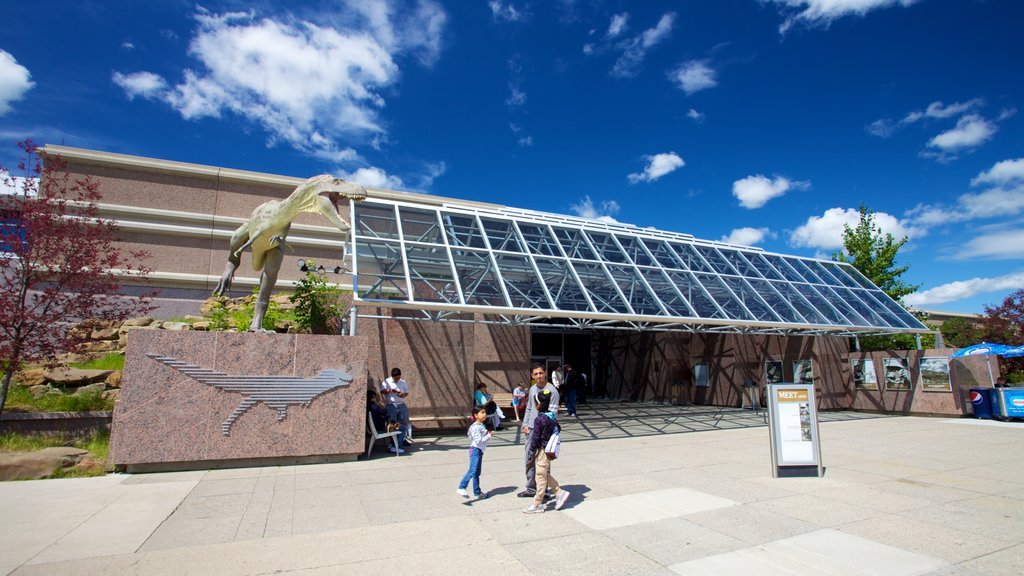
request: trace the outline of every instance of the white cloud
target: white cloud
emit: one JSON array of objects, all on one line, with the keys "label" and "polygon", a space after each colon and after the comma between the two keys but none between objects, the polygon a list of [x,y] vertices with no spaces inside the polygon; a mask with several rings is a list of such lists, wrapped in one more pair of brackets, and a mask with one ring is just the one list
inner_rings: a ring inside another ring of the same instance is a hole
[{"label": "white cloud", "polygon": [[958,120],[956,127],[934,137],[927,143],[929,147],[937,148],[944,152],[950,152],[977,147],[991,138],[997,130],[997,126],[977,114],[968,114]]},{"label": "white cloud", "polygon": [[781,10],[786,16],[786,20],[780,25],[779,32],[785,34],[793,25],[802,24],[809,27],[827,27],[834,21],[840,18],[851,15],[864,16],[870,11],[881,8],[885,8],[896,5],[907,7],[915,4],[919,0],[765,0],[782,6]]},{"label": "white cloud", "polygon": [[587,219],[608,223],[617,223],[619,222],[612,216],[620,211],[620,206],[615,200],[606,201],[602,201],[599,206],[595,206],[588,194],[576,204],[570,206],[571,211],[578,216]]},{"label": "white cloud", "polygon": [[510,79],[508,84],[509,90],[509,96],[505,99],[505,104],[510,107],[518,107],[524,105],[527,99],[527,95],[522,86],[522,65],[517,58],[514,57],[509,60],[507,64],[510,71]]},{"label": "white cloud", "polygon": [[620,13],[622,14],[617,14],[612,17],[606,36],[608,38],[614,38],[618,36],[626,29],[629,16],[629,13]]},{"label": "white cloud", "polygon": [[952,255],[953,260],[983,259],[994,260],[1020,259],[1024,257],[1021,249],[1024,245],[1024,229],[1012,229],[993,232],[976,237],[967,242]]},{"label": "white cloud", "polygon": [[866,130],[873,135],[883,138],[888,138],[894,133],[899,126],[888,119],[879,119],[874,121],[866,127]]},{"label": "white cloud", "polygon": [[753,175],[733,182],[732,194],[740,201],[741,206],[750,209],[760,208],[773,198],[781,196],[791,189],[809,189],[809,183],[800,181],[793,181],[781,176],[770,179],[763,175]]},{"label": "white cloud", "polygon": [[651,156],[644,156],[648,163],[643,172],[629,174],[627,177],[631,183],[635,183],[643,181],[652,182],[684,166],[686,162],[674,152],[662,153]]},{"label": "white cloud", "polygon": [[971,181],[972,186],[976,186],[980,184],[992,184],[1003,185],[1018,181],[1024,181],[1024,158],[1000,161],[987,171],[981,173]]},{"label": "white cloud", "polygon": [[613,66],[611,73],[613,77],[624,78],[631,77],[635,75],[648,50],[668,38],[671,34],[675,19],[675,13],[665,13],[655,27],[645,30],[639,35],[623,41],[617,46],[622,49],[623,53]]},{"label": "white cloud", "polygon": [[743,227],[731,231],[729,235],[721,237],[721,241],[726,243],[747,246],[753,246],[762,242],[765,238],[770,236],[772,232],[767,228],[761,228]]},{"label": "white cloud", "polygon": [[516,8],[512,2],[504,2],[497,0],[490,0],[488,4],[492,12],[493,18],[497,21],[518,22],[523,20],[527,17],[527,13]]},{"label": "white cloud", "polygon": [[140,96],[148,99],[157,98],[167,89],[167,82],[160,76],[150,72],[138,72],[126,75],[115,71],[112,76],[113,82],[122,88],[130,100]]},{"label": "white cloud", "polygon": [[966,280],[952,282],[906,296],[903,301],[908,305],[917,307],[949,302],[964,299],[980,294],[1005,290],[1013,290],[1024,288],[1024,273],[1015,273],[991,278],[974,278]]},{"label": "white cloud", "polygon": [[[339,144],[360,137],[378,141],[387,130],[379,115],[386,102],[380,92],[398,82],[400,71],[395,59],[408,53],[428,65],[436,61],[447,16],[433,0],[417,0],[415,9],[399,10],[392,3],[345,0],[341,17],[333,13],[315,21],[302,21],[289,17],[258,19],[254,13],[213,14],[200,8],[196,16],[198,27],[188,49],[199,65],[183,71],[182,81],[158,94],[187,120],[235,114],[260,125],[267,131],[270,144],[282,141],[307,154],[334,161],[351,160],[359,157],[353,149]],[[157,97],[141,89],[157,84],[152,77],[145,84],[138,73],[114,77],[127,93]]]},{"label": "white cloud", "polygon": [[[844,225],[854,229],[859,223],[860,214],[857,209],[836,207],[828,209],[820,216],[811,216],[806,222],[791,233],[789,244],[795,247],[806,247],[824,250],[833,250],[842,248]],[[874,224],[879,227],[883,233],[890,233],[897,239],[907,236],[912,238],[924,234],[924,230],[884,212],[874,212]]]},{"label": "white cloud", "polygon": [[949,105],[945,105],[940,101],[931,102],[924,110],[913,111],[906,116],[901,123],[908,124],[913,123],[925,118],[938,119],[942,119],[954,117],[975,109],[982,104],[982,99],[976,98],[966,102],[957,102]]},{"label": "white cloud", "polygon": [[339,176],[344,179],[353,182],[369,187],[395,190],[403,187],[402,179],[394,175],[390,175],[382,169],[377,167],[364,167],[351,172],[340,172]]},{"label": "white cloud", "polygon": [[708,65],[707,61],[693,60],[684,63],[674,70],[669,72],[669,78],[675,81],[684,92],[688,95],[717,86],[717,72]]},{"label": "white cloud", "polygon": [[22,99],[27,92],[35,85],[27,68],[19,64],[10,53],[0,50],[0,116],[4,115],[11,110],[11,103]]},{"label": "white cloud", "polygon": [[697,122],[702,122],[705,118],[705,114],[702,113],[692,108],[687,111],[687,117],[688,117]]}]

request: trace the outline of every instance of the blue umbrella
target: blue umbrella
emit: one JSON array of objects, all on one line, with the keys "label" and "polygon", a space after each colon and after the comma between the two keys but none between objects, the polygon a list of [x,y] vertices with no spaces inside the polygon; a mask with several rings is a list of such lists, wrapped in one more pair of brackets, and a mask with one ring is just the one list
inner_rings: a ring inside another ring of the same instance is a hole
[{"label": "blue umbrella", "polygon": [[[1024,356],[1024,345],[1015,348],[1007,345],[984,342],[963,348],[951,355],[951,358],[974,356],[1001,355],[1005,357],[1009,357]],[[990,384],[995,385],[990,363],[986,360],[986,364],[990,377]]]}]

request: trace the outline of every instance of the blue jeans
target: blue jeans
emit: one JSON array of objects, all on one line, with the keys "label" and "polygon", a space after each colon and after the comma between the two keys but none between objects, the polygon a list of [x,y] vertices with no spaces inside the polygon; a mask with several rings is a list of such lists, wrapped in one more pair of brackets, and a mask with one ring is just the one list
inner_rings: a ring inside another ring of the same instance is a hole
[{"label": "blue jeans", "polygon": [[478,448],[470,447],[470,459],[469,468],[459,484],[459,489],[466,489],[472,478],[474,495],[481,496],[480,477],[482,469],[483,451]]},{"label": "blue jeans", "polygon": [[400,447],[404,444],[406,432],[409,425],[409,415],[407,406],[403,404],[394,405],[389,403],[386,407],[386,412],[388,419],[399,422],[399,431],[398,442]]},{"label": "blue jeans", "polygon": [[566,391],[565,394],[565,402],[566,410],[567,414],[571,415],[575,415],[577,410],[576,399],[576,391],[574,388]]}]

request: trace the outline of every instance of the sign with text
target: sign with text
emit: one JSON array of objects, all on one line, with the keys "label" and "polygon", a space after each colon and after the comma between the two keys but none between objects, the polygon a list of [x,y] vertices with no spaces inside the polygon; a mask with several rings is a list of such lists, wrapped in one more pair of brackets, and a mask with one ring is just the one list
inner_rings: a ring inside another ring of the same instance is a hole
[{"label": "sign with text", "polygon": [[777,383],[769,386],[770,410],[769,426],[772,442],[773,476],[820,476],[820,453],[815,396],[813,384]]}]

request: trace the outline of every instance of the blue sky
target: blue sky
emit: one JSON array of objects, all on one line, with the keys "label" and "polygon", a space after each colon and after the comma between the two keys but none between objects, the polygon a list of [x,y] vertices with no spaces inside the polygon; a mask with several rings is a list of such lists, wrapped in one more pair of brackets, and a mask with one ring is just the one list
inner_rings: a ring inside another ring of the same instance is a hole
[{"label": "blue sky", "polygon": [[217,2],[58,1],[47,10],[21,10],[0,39],[0,144],[0,163],[12,167],[18,139],[302,177],[329,172],[366,184],[648,226],[785,253],[828,256],[840,246],[843,223],[852,222],[861,203],[875,210],[884,229],[911,238],[901,255],[911,267],[906,279],[923,287],[906,301],[924,309],[976,312],[1024,286],[1024,57],[1024,4],[1016,0],[727,0],[675,1],[551,0],[339,0],[301,3]]}]

